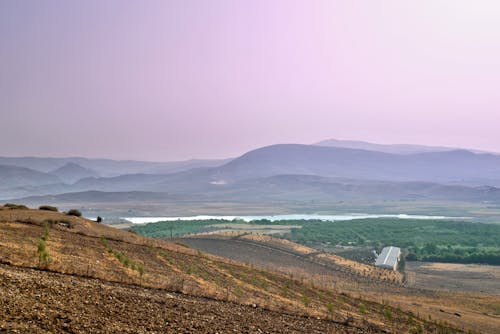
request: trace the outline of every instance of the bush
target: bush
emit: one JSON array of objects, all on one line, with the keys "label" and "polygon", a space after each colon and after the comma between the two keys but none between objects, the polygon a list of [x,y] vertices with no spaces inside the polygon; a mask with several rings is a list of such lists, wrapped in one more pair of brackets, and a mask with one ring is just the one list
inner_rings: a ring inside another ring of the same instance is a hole
[{"label": "bush", "polygon": [[67,213],[66,211],[66,215],[73,216],[81,217],[82,215],[82,214],[79,210],[75,209],[70,209]]},{"label": "bush", "polygon": [[8,208],[11,209],[30,209],[27,206],[20,204],[7,203],[3,206]]},{"label": "bush", "polygon": [[40,239],[38,242],[37,252],[38,254],[38,265],[41,267],[48,267],[50,263],[51,259],[51,258],[47,249],[46,241],[48,237],[48,228],[46,224],[46,229],[44,235]]},{"label": "bush", "polygon": [[43,205],[39,207],[39,210],[43,210],[48,211],[58,212],[58,208],[53,206],[47,205]]}]

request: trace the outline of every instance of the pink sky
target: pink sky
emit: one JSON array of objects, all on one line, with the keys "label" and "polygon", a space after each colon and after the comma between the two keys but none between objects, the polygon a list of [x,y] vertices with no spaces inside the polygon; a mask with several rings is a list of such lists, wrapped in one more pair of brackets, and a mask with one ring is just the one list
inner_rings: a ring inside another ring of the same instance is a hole
[{"label": "pink sky", "polygon": [[235,156],[257,147],[277,143],[310,143],[329,138],[356,139],[384,143],[411,143],[455,146],[500,151],[500,2],[476,0],[367,1],[254,1],[99,1],[12,1],[0,1],[0,155],[76,156],[162,160]]}]

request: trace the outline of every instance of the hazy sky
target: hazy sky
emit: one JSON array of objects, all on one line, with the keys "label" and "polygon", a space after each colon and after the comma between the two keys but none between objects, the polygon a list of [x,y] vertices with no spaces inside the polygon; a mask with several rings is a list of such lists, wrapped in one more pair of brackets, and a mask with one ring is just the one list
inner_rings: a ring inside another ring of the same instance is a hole
[{"label": "hazy sky", "polygon": [[77,156],[163,160],[235,156],[257,147],[277,143],[312,143],[326,138],[357,139],[385,143],[414,143],[458,146],[500,151],[500,2],[476,0],[310,1],[235,0],[123,1],[41,1],[2,0],[0,7],[0,155]]}]

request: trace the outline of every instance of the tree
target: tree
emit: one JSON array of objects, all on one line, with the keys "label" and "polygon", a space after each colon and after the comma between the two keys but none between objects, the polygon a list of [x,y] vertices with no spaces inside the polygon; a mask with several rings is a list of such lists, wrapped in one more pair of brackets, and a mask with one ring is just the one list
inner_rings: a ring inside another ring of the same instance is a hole
[{"label": "tree", "polygon": [[79,210],[75,209],[70,209],[66,214],[71,216],[75,216],[80,217],[82,216],[82,214]]}]

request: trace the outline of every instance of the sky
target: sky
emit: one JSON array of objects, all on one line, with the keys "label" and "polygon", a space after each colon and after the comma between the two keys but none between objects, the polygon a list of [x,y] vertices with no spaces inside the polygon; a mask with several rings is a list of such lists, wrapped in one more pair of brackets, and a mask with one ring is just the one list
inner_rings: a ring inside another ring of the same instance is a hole
[{"label": "sky", "polygon": [[166,161],[173,160],[234,157],[254,148],[277,143],[312,143],[329,138],[362,140],[380,143],[407,143],[451,146],[500,151],[500,2],[496,0],[397,0],[293,1],[255,0],[169,1],[83,0],[79,1],[5,0],[0,2],[0,156],[77,156]]}]

